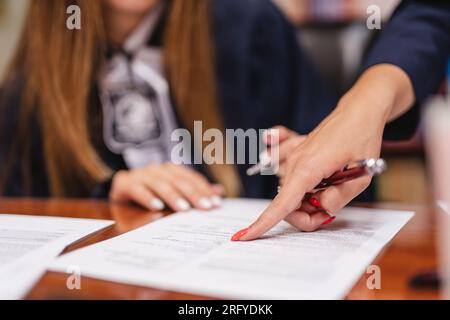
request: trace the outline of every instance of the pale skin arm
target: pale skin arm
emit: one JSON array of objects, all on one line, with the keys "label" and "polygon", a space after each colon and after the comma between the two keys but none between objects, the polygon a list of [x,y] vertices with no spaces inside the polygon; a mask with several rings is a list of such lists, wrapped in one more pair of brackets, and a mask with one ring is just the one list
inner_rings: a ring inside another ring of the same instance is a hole
[{"label": "pale skin arm", "polygon": [[[380,153],[383,131],[387,122],[401,115],[413,105],[415,98],[413,87],[408,75],[401,69],[393,65],[383,64],[368,69],[360,78],[354,86],[340,101],[336,109],[303,141],[294,146],[294,150],[289,150],[290,155],[281,167],[283,175],[281,181],[283,186],[281,191],[269,206],[251,226],[237,233],[232,239],[245,241],[256,239],[260,237],[283,219],[302,231],[314,231],[330,219],[330,215],[302,200],[305,194],[311,190],[323,179],[330,176],[350,162],[356,160],[379,157]],[[341,185],[331,187],[314,195],[319,201],[322,207],[333,213],[337,213],[341,209],[368,186],[371,178],[361,178]],[[287,134],[294,138],[294,133]]]}]

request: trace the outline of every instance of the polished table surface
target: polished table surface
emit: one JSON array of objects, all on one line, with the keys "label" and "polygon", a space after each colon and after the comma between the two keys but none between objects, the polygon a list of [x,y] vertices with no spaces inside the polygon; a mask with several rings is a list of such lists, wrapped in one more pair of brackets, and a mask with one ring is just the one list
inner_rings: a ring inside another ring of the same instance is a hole
[{"label": "polished table surface", "polygon": [[[362,204],[358,206],[381,208],[413,210],[417,212],[412,220],[407,224],[387,247],[382,251],[373,264],[379,266],[381,270],[381,290],[368,290],[366,283],[370,274],[364,274],[346,297],[353,300],[364,299],[436,299],[440,297],[438,290],[416,290],[408,287],[408,280],[419,272],[431,270],[437,266],[436,255],[434,213],[425,206],[420,205],[390,204],[381,203],[368,205]],[[159,213],[150,213],[134,206],[123,204],[114,204],[106,202],[90,200],[47,200],[25,199],[10,199],[0,198],[0,213],[56,216],[85,218],[108,219],[115,219],[115,225],[90,236],[67,248],[66,252],[116,236],[161,218],[166,214]],[[215,297],[206,297],[109,282],[83,277],[81,281],[81,290],[69,290],[66,286],[67,275],[47,272],[40,280],[28,295],[27,299],[210,299]]]}]

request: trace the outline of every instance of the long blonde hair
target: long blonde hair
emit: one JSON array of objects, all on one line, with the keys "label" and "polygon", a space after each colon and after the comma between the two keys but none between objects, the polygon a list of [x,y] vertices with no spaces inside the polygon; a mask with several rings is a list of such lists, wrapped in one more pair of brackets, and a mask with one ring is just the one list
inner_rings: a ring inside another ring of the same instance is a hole
[{"label": "long blonde hair", "polygon": [[[107,38],[104,26],[102,5],[100,0],[32,0],[29,9],[22,35],[6,81],[10,80],[18,71],[26,75],[22,97],[21,117],[17,144],[24,146],[29,139],[28,124],[31,114],[36,113],[42,131],[43,147],[51,194],[57,197],[79,195],[81,191],[86,192],[111,176],[111,171],[97,153],[90,137],[88,110],[90,96],[96,82],[96,76],[102,65],[106,54]],[[188,1],[184,0],[168,0],[169,10],[165,33],[164,50],[165,68],[178,111],[184,126],[192,130],[194,121],[202,119],[204,128],[224,128],[219,112],[215,81],[209,0]],[[214,165],[207,168],[216,181],[224,185],[229,195],[236,195],[240,187],[235,167],[227,165]],[[66,8],[71,5],[77,5],[82,9],[82,30],[73,31],[66,28]],[[27,186],[31,185],[30,164],[25,161],[22,166],[23,175]]]}]

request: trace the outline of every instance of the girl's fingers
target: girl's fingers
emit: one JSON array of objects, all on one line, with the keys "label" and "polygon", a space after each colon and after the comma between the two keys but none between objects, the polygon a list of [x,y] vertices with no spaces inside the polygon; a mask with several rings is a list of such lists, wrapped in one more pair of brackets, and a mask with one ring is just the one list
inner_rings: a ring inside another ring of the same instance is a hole
[{"label": "girl's fingers", "polygon": [[222,201],[221,195],[224,191],[222,186],[213,186],[200,174],[192,170],[182,166],[171,164],[165,164],[161,165],[154,165],[141,169],[128,172],[120,172],[115,175],[111,189],[110,196],[111,200],[124,201],[130,200],[150,210],[157,211],[163,210],[166,204],[172,209],[176,211],[186,211],[194,207],[198,209],[207,210],[220,206]]},{"label": "girl's fingers", "polygon": [[165,206],[163,202],[152,192],[142,183],[137,183],[129,186],[126,190],[124,196],[130,200],[135,202],[143,207],[152,211],[159,211],[163,210]]},{"label": "girl's fingers", "polygon": [[151,189],[154,193],[168,205],[172,210],[177,211],[187,211],[191,209],[191,206],[184,196],[175,188],[171,182],[167,180],[162,178],[163,179],[159,179],[157,184],[153,183],[147,183],[147,188]]},{"label": "girl's fingers", "polygon": [[219,184],[216,184],[212,186],[213,188],[214,194],[220,197],[223,197],[225,194],[225,190],[224,186]]},{"label": "girl's fingers", "polygon": [[164,209],[164,203],[153,193],[146,187],[144,183],[138,180],[133,179],[129,172],[122,171],[115,174],[111,188],[109,196],[111,200],[120,201],[132,201],[138,204],[143,207],[152,211],[160,211]]},{"label": "girl's fingers", "polygon": [[176,176],[173,176],[172,179],[176,179],[176,187],[184,194],[185,194],[194,206],[199,209],[208,210],[221,205],[222,200],[219,193],[215,189],[202,175],[190,169],[180,166],[174,165],[173,171],[176,172]]},{"label": "girl's fingers", "polygon": [[190,202],[192,206],[198,209],[203,210],[211,210],[214,206],[211,197],[206,195],[196,188],[195,181],[187,179],[182,179],[176,184],[174,186],[180,193],[184,197]]}]

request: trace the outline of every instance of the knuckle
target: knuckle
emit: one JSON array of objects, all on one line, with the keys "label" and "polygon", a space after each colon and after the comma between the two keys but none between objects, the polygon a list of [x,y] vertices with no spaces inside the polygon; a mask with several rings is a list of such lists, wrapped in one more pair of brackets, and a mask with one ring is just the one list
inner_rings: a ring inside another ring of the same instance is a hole
[{"label": "knuckle", "polygon": [[301,226],[301,230],[305,232],[313,232],[317,230],[319,227],[321,225],[316,222],[318,221],[313,221],[315,220],[310,217],[312,216],[309,216],[309,219],[303,222]]},{"label": "knuckle", "polygon": [[297,163],[293,171],[293,175],[298,179],[308,186],[310,186],[314,184],[315,180],[317,180],[317,174],[315,174],[314,170],[311,170],[307,167]]},{"label": "knuckle", "polygon": [[305,232],[313,232],[317,230],[318,229],[318,225],[317,227],[316,225],[311,223],[308,223],[303,226],[302,226],[301,230]]},{"label": "knuckle", "polygon": [[335,195],[329,194],[325,192],[319,198],[319,200],[325,210],[335,213],[344,207],[347,203],[343,198],[341,195]]},{"label": "knuckle", "polygon": [[145,188],[142,184],[135,184],[130,186],[126,189],[131,193],[137,195],[144,193],[146,189]]},{"label": "knuckle", "polygon": [[[150,178],[154,178],[156,175],[158,171],[154,169],[156,168],[154,167],[149,167],[148,169],[147,167],[143,173],[146,177]],[[142,173],[137,173],[140,175],[142,175]]]},{"label": "knuckle", "polygon": [[138,169],[139,170],[130,170],[127,174],[128,178],[132,180],[136,180],[140,179],[140,178],[142,175],[142,171]]},{"label": "knuckle", "polygon": [[319,183],[323,176],[321,172],[317,170],[318,169],[313,166],[307,165],[303,165],[303,162],[299,162],[294,166],[296,166],[293,172],[294,176],[300,181],[308,188],[311,189],[313,188]]},{"label": "knuckle", "polygon": [[170,184],[166,182],[161,182],[163,183],[158,184],[157,191],[162,194],[166,195],[171,193],[172,192],[172,188]]},{"label": "knuckle", "polygon": [[122,192],[123,188],[123,185],[127,185],[126,181],[128,178],[128,173],[125,171],[118,171],[114,176],[112,180],[111,188],[111,192]]},{"label": "knuckle", "polygon": [[180,182],[178,185],[178,187],[183,193],[184,194],[188,196],[194,196],[197,194],[192,185],[188,183],[184,182]]},{"label": "knuckle", "polygon": [[193,178],[198,180],[199,182],[204,184],[208,184],[208,180],[201,174],[191,169],[186,169],[191,173]]}]

